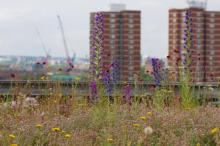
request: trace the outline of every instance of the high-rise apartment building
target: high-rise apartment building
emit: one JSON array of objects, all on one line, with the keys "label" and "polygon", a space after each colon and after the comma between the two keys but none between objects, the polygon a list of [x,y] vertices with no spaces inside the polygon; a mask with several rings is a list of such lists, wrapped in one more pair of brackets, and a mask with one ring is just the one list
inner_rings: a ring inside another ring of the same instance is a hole
[{"label": "high-rise apartment building", "polygon": [[210,82],[217,81],[220,76],[220,12],[216,11],[207,11],[203,5],[198,5],[194,0],[192,4],[189,8],[183,9],[169,9],[169,45],[168,66],[170,71],[176,78],[178,81],[179,73],[179,68],[182,63],[183,65],[184,51],[183,53],[185,42],[186,37],[185,35],[187,28],[186,20],[186,16],[187,12],[190,12],[191,29],[191,43],[192,45],[190,49],[190,62],[191,60],[190,67],[189,66],[191,78],[194,82]]},{"label": "high-rise apartment building", "polygon": [[[126,10],[124,5],[118,5],[113,4],[111,11],[95,12],[90,14],[90,56],[93,54],[91,50],[94,39],[91,37],[95,37],[93,35],[95,17],[97,13],[101,14],[103,17],[103,40],[101,58],[102,70],[107,66],[116,61],[118,62],[118,70],[117,77],[112,76],[119,81],[128,81],[132,80],[136,73],[139,77],[140,73],[141,58],[140,54],[141,38],[140,34],[141,32],[141,12],[132,10]],[[93,63],[91,57],[90,59],[90,65]]]}]

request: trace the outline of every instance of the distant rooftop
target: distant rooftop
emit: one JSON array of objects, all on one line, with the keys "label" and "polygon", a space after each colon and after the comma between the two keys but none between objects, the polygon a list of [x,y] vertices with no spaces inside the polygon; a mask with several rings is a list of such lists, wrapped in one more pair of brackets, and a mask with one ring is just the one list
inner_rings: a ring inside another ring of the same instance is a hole
[{"label": "distant rooftop", "polygon": [[206,9],[207,5],[207,0],[187,0],[187,2],[189,6],[190,7],[197,8],[201,8]]},{"label": "distant rooftop", "polygon": [[121,11],[126,10],[126,5],[124,4],[119,4],[113,3],[115,4],[110,4],[110,10],[113,11],[117,12]]}]

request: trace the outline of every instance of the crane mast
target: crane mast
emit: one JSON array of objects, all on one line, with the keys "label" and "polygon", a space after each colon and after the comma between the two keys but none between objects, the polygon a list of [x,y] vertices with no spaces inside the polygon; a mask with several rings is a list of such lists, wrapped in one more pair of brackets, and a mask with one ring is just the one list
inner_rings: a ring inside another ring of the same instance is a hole
[{"label": "crane mast", "polygon": [[69,67],[69,69],[72,69],[74,67],[69,54],[67,43],[65,36],[63,25],[61,18],[58,14],[57,17],[59,24],[62,37],[63,43],[65,50],[65,51],[67,58],[67,63]]},{"label": "crane mast", "polygon": [[48,64],[48,61],[50,57],[49,52],[48,52],[42,37],[40,32],[38,28],[36,27],[35,26],[36,32],[40,41],[42,47],[46,55],[46,61],[43,62],[44,65]]}]

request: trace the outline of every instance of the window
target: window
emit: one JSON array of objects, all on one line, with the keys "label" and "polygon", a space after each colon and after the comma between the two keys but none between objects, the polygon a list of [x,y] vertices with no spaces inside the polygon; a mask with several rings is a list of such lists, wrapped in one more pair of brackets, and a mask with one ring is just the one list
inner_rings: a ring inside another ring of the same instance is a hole
[{"label": "window", "polygon": [[116,36],[112,34],[111,37],[111,39],[115,39],[116,37]]},{"label": "window", "polygon": [[173,22],[176,23],[177,21],[177,19],[173,19]]},{"label": "window", "polygon": [[114,32],[114,29],[110,29],[111,34],[114,34],[115,30]]},{"label": "window", "polygon": [[135,25],[131,24],[130,23],[129,28],[134,28],[134,26]]},{"label": "window", "polygon": [[201,45],[199,43],[197,46],[197,49],[201,49]]},{"label": "window", "polygon": [[209,49],[212,50],[214,50],[214,46],[213,45],[209,45]]},{"label": "window", "polygon": [[131,29],[130,28],[129,33],[134,33],[133,29]]},{"label": "window", "polygon": [[204,25],[202,23],[198,23],[197,25],[198,27],[202,27]]},{"label": "window", "polygon": [[133,35],[129,35],[128,37],[129,39],[133,39],[135,37]]},{"label": "window", "polygon": [[180,14],[183,16],[187,15],[186,14],[186,12],[184,11]]},{"label": "window", "polygon": [[129,45],[128,49],[129,48],[130,49],[134,49],[134,46],[133,45]]},{"label": "window", "polygon": [[215,17],[215,13],[211,13],[210,15],[211,17]]},{"label": "window", "polygon": [[111,23],[115,23],[115,19],[112,19],[111,17],[110,22]]},{"label": "window", "polygon": [[133,23],[135,21],[133,19],[129,19],[129,23]]},{"label": "window", "polygon": [[110,44],[113,45],[114,45],[115,41],[114,40],[110,40]]},{"label": "window", "polygon": [[214,39],[214,35],[213,34],[209,36],[211,38],[209,39]]},{"label": "window", "polygon": [[201,33],[202,31],[202,29],[197,29],[197,33]]},{"label": "window", "polygon": [[130,44],[134,44],[134,40],[129,40],[129,42]]},{"label": "window", "polygon": [[197,14],[197,17],[201,17],[202,15],[202,13],[201,12],[197,12],[196,16]]},{"label": "window", "polygon": [[129,70],[131,71],[135,68],[133,66],[129,66]]},{"label": "window", "polygon": [[129,55],[132,55],[134,53],[133,50],[129,50]]},{"label": "window", "polygon": [[216,53],[214,51],[210,51],[210,55],[214,55]]},{"label": "window", "polygon": [[176,17],[178,15],[175,13],[173,13],[173,17]]},{"label": "window", "polygon": [[129,17],[132,18],[133,18],[133,14],[129,14]]},{"label": "window", "polygon": [[212,18],[211,17],[210,22],[214,23],[216,21],[214,20],[216,19]]},{"label": "window", "polygon": [[209,24],[210,29],[211,28],[215,28],[215,24]]},{"label": "window", "polygon": [[111,28],[115,28],[115,24],[111,24],[110,27]]},{"label": "window", "polygon": [[211,28],[210,33],[214,33],[214,30],[212,29]]},{"label": "window", "polygon": [[110,13],[110,17],[114,18],[115,16],[116,15],[112,13],[111,15]]},{"label": "window", "polygon": [[181,40],[181,44],[184,44],[186,42],[183,40]]}]

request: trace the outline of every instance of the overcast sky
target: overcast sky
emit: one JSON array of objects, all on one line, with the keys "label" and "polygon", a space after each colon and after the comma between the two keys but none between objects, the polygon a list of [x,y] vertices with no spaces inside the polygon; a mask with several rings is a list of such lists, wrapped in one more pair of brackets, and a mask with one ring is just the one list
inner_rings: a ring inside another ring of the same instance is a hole
[{"label": "overcast sky", "polygon": [[[150,56],[163,57],[167,56],[168,46],[168,12],[169,8],[185,8],[187,5],[185,0],[0,0],[0,55],[20,55],[43,56],[45,55],[35,29],[35,27],[38,27],[45,43],[52,56],[65,56],[65,54],[56,16],[58,13],[62,18],[69,48],[70,53],[76,52],[78,56],[82,57],[89,54],[89,13],[94,11],[109,10],[110,3],[123,3],[127,5],[127,9],[138,10],[142,10],[142,31],[141,29],[142,40],[141,51],[143,56]],[[213,10],[220,10],[220,0],[209,0],[208,9]]]}]

